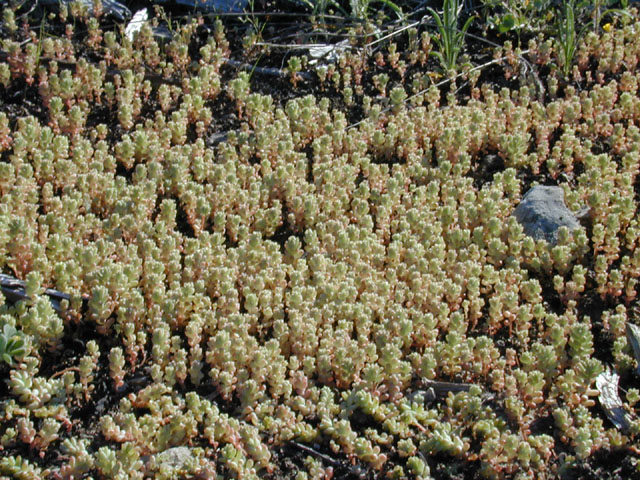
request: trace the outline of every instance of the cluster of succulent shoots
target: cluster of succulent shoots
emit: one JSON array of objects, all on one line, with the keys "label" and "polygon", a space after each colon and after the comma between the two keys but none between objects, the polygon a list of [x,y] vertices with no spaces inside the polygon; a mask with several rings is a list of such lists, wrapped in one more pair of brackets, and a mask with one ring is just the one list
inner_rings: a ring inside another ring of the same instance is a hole
[{"label": "cluster of succulent shoots", "polygon": [[[90,32],[83,47],[103,59],[94,65],[80,57],[70,21],[67,37],[21,40],[19,29],[1,42],[0,93],[28,84],[44,110],[38,114],[0,115],[0,269],[26,281],[28,300],[0,305],[0,325],[10,325],[25,337],[24,351],[6,364],[8,391],[0,401],[0,450],[30,452],[35,456],[0,455],[0,474],[29,478],[146,478],[161,451],[187,445],[192,456],[177,472],[164,465],[155,477],[204,474],[251,479],[278,468],[273,446],[313,445],[349,465],[357,465],[391,478],[428,478],[438,459],[471,465],[489,478],[548,478],[602,450],[637,446],[638,421],[626,432],[617,431],[595,408],[594,380],[607,366],[629,375],[636,365],[625,336],[625,323],[632,322],[640,265],[636,188],[640,164],[639,25],[630,18],[602,36],[587,35],[577,51],[572,83],[553,72],[541,87],[524,75],[511,80],[515,88],[476,84],[478,77],[469,71],[440,90],[426,72],[431,37],[410,30],[407,50],[392,45],[371,58],[347,50],[336,64],[316,67],[320,92],[285,101],[252,91],[252,75],[224,67],[231,53],[220,20],[192,59],[198,20],[178,28],[170,42],[160,46],[147,24],[133,40],[101,28],[90,15],[75,12]],[[590,224],[572,231],[562,229],[555,245],[528,237],[512,215],[532,177],[554,181],[564,187],[567,206],[574,211],[590,206]],[[508,44],[497,52],[507,76],[517,75],[520,60],[542,65],[557,54],[543,38],[530,41],[528,53],[516,56]],[[74,413],[98,404],[97,392],[106,377],[113,403],[93,419],[101,438],[78,435]],[[473,387],[434,400],[419,391],[428,380],[460,381]],[[296,478],[330,478],[333,466],[309,455]],[[219,108],[232,109],[236,125],[212,145]],[[44,287],[70,293],[62,317],[50,306]],[[505,167],[491,176],[478,173],[488,153],[500,157]],[[63,365],[50,365],[74,339],[83,347]],[[596,319],[612,365],[594,352]],[[288,66],[295,84],[303,64],[294,59]],[[455,93],[462,78],[471,82],[467,96]],[[631,411],[639,393],[631,389],[624,402]],[[385,65],[367,86],[362,76]],[[349,123],[357,107],[364,113],[357,126]],[[595,301],[597,318],[591,318],[585,303]]]}]

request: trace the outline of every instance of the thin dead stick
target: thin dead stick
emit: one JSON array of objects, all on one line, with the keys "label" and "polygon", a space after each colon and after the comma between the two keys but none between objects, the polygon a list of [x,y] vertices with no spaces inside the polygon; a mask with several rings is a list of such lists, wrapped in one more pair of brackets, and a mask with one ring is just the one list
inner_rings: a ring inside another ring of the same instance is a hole
[{"label": "thin dead stick", "polygon": [[[424,17],[419,21],[414,22],[391,32],[382,37],[371,42],[365,45],[365,48],[368,48],[372,46],[394,37],[405,31],[420,25],[423,24],[427,24],[427,22],[424,22]],[[430,26],[435,26],[435,23],[429,23]]]},{"label": "thin dead stick", "polygon": [[439,398],[448,396],[449,393],[468,392],[474,384],[466,383],[461,383],[449,382],[430,380],[425,380],[424,384],[428,389],[432,389],[435,396]]},{"label": "thin dead stick", "polygon": [[290,442],[298,448],[309,453],[310,453],[326,462],[327,463],[335,467],[342,466],[341,462],[338,461],[329,456],[318,451],[312,448],[295,441]]},{"label": "thin dead stick", "polygon": [[[26,282],[18,279],[9,275],[0,274],[0,290],[6,299],[13,303],[25,300],[30,301],[33,299],[26,294]],[[69,294],[52,289],[47,288],[41,293],[49,298],[52,307],[55,312],[63,318],[67,311],[62,306],[64,301],[71,303],[72,298]],[[89,295],[82,295],[83,310],[85,308],[89,299]]]},{"label": "thin dead stick", "polygon": [[[254,66],[250,64],[229,59],[227,59],[225,63],[232,66],[255,73],[264,75],[285,77],[289,75],[287,71],[282,69],[267,67],[262,67]],[[308,72],[297,72],[296,76],[305,80],[311,80],[314,78],[312,74]]]},{"label": "thin dead stick", "polygon": [[[539,94],[541,96],[544,92],[544,87],[535,69],[531,63],[523,56],[530,51],[526,50],[516,55],[520,61],[524,63],[531,73],[538,88]],[[475,35],[470,33],[465,33],[465,35],[471,38],[482,42],[497,48],[502,46],[496,43],[481,37]]]},{"label": "thin dead stick", "polygon": [[[264,42],[256,42],[255,45],[257,46],[273,48],[279,48],[293,50],[302,50],[307,49],[329,47],[334,46],[333,44],[321,43],[299,44],[284,44]],[[347,49],[355,48],[350,45],[344,45],[340,47]]]},{"label": "thin dead stick", "polygon": [[350,474],[356,475],[360,478],[364,477],[365,473],[360,467],[356,466],[345,466],[345,464],[335,459],[312,448],[295,441],[290,442],[298,448],[309,453],[313,455],[334,467],[344,467],[348,468]]},{"label": "thin dead stick", "polygon": [[66,368],[53,374],[50,378],[51,379],[53,379],[65,374],[66,373],[72,371],[80,372],[78,371],[80,371],[78,367],[69,367],[67,368]]},{"label": "thin dead stick", "polygon": [[[433,87],[439,88],[459,78],[467,75],[472,72],[482,69],[501,62],[507,59],[507,56],[503,56],[492,60],[484,64],[474,67],[469,70],[443,80],[440,82],[418,92],[406,98],[403,103],[407,103],[416,98],[428,92]],[[368,119],[364,119],[359,121],[346,127],[346,131],[358,126]],[[380,113],[385,113],[391,110],[394,107],[390,106],[381,110]],[[521,55],[528,53],[528,50],[521,52]]]},{"label": "thin dead stick", "polygon": [[[448,78],[432,86],[434,86],[438,88],[447,84],[454,80],[467,75],[472,72],[483,69],[492,65],[500,63],[508,58],[507,56],[503,56],[492,60],[486,63],[472,68],[466,72],[462,72],[454,76],[455,77]],[[420,91],[413,95],[408,97],[404,102],[408,102],[413,99],[417,97],[426,93],[432,87],[429,87]],[[528,49],[520,54],[520,56],[528,52]],[[387,111],[392,108],[388,107],[385,111]]]}]

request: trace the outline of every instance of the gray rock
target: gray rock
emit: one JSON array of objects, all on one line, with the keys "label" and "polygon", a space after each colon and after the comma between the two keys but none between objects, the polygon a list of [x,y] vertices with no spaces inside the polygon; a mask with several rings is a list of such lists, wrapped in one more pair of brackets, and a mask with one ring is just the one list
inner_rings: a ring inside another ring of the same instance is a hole
[{"label": "gray rock", "polygon": [[[137,34],[148,21],[148,9],[144,8],[136,12],[125,28],[125,34],[132,42]],[[172,39],[173,35],[166,25],[161,25],[157,26],[152,26],[151,31],[153,36],[158,43],[163,44],[168,42]]]},{"label": "gray rock", "polygon": [[624,432],[628,431],[631,427],[633,419],[626,411],[618,393],[620,376],[618,374],[607,369],[596,377],[596,387],[599,393],[599,399],[607,417],[618,429]]},{"label": "gray rock", "polygon": [[577,216],[567,208],[564,202],[564,192],[562,188],[557,186],[534,186],[525,195],[513,214],[524,229],[525,234],[537,240],[543,239],[552,244],[556,244],[559,227],[565,226],[571,231],[581,226]]},{"label": "gray rock", "polygon": [[[185,469],[194,458],[191,449],[184,446],[174,447],[153,455],[153,462],[154,470],[160,469],[163,466],[172,470],[180,470]],[[148,463],[146,467],[150,467]]]}]

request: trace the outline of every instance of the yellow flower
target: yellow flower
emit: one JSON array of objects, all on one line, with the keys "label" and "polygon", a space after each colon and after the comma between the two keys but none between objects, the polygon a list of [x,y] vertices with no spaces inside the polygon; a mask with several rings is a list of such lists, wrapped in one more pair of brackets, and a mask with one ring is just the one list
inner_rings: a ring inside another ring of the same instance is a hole
[{"label": "yellow flower", "polygon": [[610,23],[606,23],[603,27],[603,30],[606,32],[610,32],[612,28],[612,25]]}]

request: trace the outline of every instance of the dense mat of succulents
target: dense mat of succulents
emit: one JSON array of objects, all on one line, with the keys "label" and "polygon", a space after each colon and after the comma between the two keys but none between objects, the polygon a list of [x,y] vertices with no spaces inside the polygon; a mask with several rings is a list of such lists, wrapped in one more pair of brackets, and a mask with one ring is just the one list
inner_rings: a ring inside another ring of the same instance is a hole
[{"label": "dense mat of succulents", "polygon": [[[67,26],[57,35],[40,35],[34,25],[22,27],[5,14],[0,67],[0,270],[24,282],[25,299],[0,302],[0,475],[18,478],[332,478],[555,478],[592,468],[594,459],[615,458],[633,472],[639,458],[636,362],[624,331],[627,324],[638,324],[635,308],[640,262],[638,203],[640,156],[639,29],[637,12],[581,36],[571,69],[566,69],[554,38],[532,36],[522,53],[506,43],[489,51],[486,69],[463,66],[442,76],[430,53],[439,47],[422,25],[407,30],[368,53],[362,46],[376,37],[365,24],[353,29],[350,46],[335,63],[312,65],[300,55],[283,59],[288,78],[272,78],[234,67],[226,23],[197,17],[174,25],[173,39],[161,43],[146,24],[133,41],[85,12],[63,10],[54,21]],[[589,206],[589,216],[576,231],[560,230],[556,245],[527,237],[512,213],[533,182],[564,187],[566,205],[575,212]],[[598,400],[595,378],[608,368],[619,373],[629,426],[623,432],[608,420]],[[160,456],[177,446],[187,458],[171,465]],[[55,310],[44,288],[66,292]],[[244,40],[246,49],[263,49],[250,34]],[[240,60],[258,65],[262,51]]]}]

